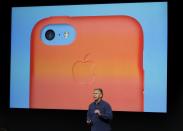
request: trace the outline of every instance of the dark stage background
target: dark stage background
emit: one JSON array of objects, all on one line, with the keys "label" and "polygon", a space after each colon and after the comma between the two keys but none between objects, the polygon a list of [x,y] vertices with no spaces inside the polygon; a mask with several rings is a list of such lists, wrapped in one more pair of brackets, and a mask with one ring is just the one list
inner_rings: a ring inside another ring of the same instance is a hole
[{"label": "dark stage background", "polygon": [[[134,1],[130,0],[118,1],[100,1],[82,0],[75,2],[70,0],[66,1],[44,0],[12,0],[8,2],[0,0],[0,5],[0,131],[66,131],[89,131],[89,128],[85,125],[86,115],[86,111],[76,111],[72,110],[68,111],[64,110],[47,110],[11,109],[9,107],[9,89],[10,67],[10,40],[11,16],[10,7],[13,5],[18,5],[22,6],[27,5],[35,5],[64,4],[79,4],[100,3],[133,2],[143,2],[141,1]],[[183,49],[181,45],[182,43],[180,34],[182,34],[180,28],[182,28],[179,23],[180,17],[182,17],[179,12],[181,7],[179,2],[175,0],[176,1],[168,1],[168,83],[167,81],[168,89],[168,112],[164,114],[165,113],[153,113],[117,112],[113,112],[114,118],[112,124],[113,131],[131,131],[138,130],[145,131],[166,130],[179,131],[183,130],[183,92],[182,75],[181,62],[183,59],[181,58],[182,50]]]}]

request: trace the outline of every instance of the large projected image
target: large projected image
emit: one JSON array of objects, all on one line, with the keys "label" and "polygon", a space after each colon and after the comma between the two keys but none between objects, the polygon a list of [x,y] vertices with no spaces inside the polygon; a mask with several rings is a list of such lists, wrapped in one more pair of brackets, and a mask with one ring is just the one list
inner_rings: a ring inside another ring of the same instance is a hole
[{"label": "large projected image", "polygon": [[108,101],[112,107],[112,111],[155,112],[166,112],[167,94],[167,2],[156,2],[152,3],[136,3],[104,4],[78,5],[23,7],[12,7],[12,14],[11,51],[11,69],[10,92],[10,108],[51,109],[82,110],[87,110],[89,104],[92,100],[92,92],[94,88],[102,88],[104,92],[104,99]]}]

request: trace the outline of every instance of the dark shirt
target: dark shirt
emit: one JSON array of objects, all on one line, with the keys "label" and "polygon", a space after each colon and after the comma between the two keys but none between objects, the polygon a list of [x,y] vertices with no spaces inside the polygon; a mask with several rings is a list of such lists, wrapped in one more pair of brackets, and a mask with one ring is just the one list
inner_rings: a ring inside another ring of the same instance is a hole
[{"label": "dark shirt", "polygon": [[[105,101],[101,100],[100,102],[96,104],[96,102],[92,102],[89,106],[89,108],[87,114],[87,120],[91,120],[91,131],[111,131],[111,127],[110,123],[112,119],[113,115],[112,114],[112,110],[110,105]],[[101,113],[101,115],[100,116],[94,113],[94,111],[97,109],[99,109]]]}]

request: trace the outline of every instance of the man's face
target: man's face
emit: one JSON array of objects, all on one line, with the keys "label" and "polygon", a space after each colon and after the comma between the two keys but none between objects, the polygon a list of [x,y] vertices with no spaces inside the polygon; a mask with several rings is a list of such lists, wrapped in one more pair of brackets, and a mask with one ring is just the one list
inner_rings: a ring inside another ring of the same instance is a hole
[{"label": "man's face", "polygon": [[102,98],[102,95],[100,91],[98,90],[94,90],[93,93],[93,97],[95,101],[97,101]]}]

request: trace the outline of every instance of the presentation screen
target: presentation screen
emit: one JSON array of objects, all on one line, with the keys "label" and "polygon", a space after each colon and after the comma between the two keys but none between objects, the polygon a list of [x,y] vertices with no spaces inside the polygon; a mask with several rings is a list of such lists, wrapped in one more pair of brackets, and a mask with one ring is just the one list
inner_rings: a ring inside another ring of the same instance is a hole
[{"label": "presentation screen", "polygon": [[103,88],[103,99],[111,105],[113,111],[142,112],[167,112],[167,64],[168,54],[167,49],[168,45],[167,38],[168,31],[167,20],[167,2],[138,2],[136,3],[92,4],[74,5],[37,6],[21,7],[12,7],[11,14],[11,54],[10,89],[10,108],[47,109],[74,110],[87,110],[89,105],[93,100],[93,90],[96,88]]}]

